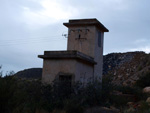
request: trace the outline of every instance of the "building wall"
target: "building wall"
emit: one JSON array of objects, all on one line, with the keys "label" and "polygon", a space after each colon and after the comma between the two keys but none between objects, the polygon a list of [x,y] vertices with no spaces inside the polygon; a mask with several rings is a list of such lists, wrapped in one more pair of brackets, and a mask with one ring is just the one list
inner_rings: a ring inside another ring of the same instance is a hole
[{"label": "building wall", "polygon": [[[95,39],[95,48],[94,55],[94,59],[97,63],[94,67],[94,74],[95,78],[101,81],[102,80],[102,76],[103,62],[103,44],[104,36],[104,32],[100,31],[97,29],[96,28]],[[101,32],[101,37],[99,41],[98,37],[99,39],[98,33]],[[100,40],[100,48],[98,44],[99,43]]]},{"label": "building wall", "polygon": [[[69,27],[68,30],[68,37],[67,50],[76,50],[81,52],[89,56],[94,57],[95,43],[95,26],[79,27],[80,26],[76,27]],[[80,34],[80,39],[79,37]]]},{"label": "building wall", "polygon": [[89,82],[92,81],[93,81],[94,77],[93,79],[94,75],[94,72],[93,74],[94,70],[94,66],[90,64],[85,63],[77,61],[76,70],[75,76],[76,74],[75,79],[75,81],[80,81],[80,82],[84,84],[82,85],[84,85]]},{"label": "building wall", "polygon": [[[94,61],[98,62],[97,63],[94,67],[94,78],[99,79],[101,80],[102,76],[103,57],[103,40],[104,32],[98,30],[96,26],[88,26],[86,27],[69,27],[68,36],[68,42],[67,49],[70,50],[76,50],[81,52],[85,54],[94,58]],[[101,32],[101,39],[99,40],[98,39],[98,32]],[[98,43],[100,41],[101,42],[101,46],[99,48]],[[90,31],[86,31],[87,28]],[[80,38],[79,40],[79,35],[80,33],[80,36],[81,40]],[[79,32],[78,31],[78,30],[83,30]],[[83,38],[87,38],[86,39],[82,39]]]},{"label": "building wall", "polygon": [[58,59],[44,59],[43,69],[42,78],[42,82],[45,83],[49,83],[51,84],[55,79],[56,78],[57,80],[58,75],[61,74],[69,74],[74,75],[76,69],[75,68],[77,62],[75,60],[67,59],[62,59],[64,60]]},{"label": "building wall", "polygon": [[76,81],[76,82],[78,81],[87,83],[86,82],[89,80],[87,79],[93,76],[93,66],[92,66],[88,64],[83,63],[77,60],[73,59],[45,59],[44,62],[43,66],[42,81],[43,83],[47,83],[49,84],[53,83],[53,81],[58,79],[59,75],[62,74],[72,75],[72,82]]}]

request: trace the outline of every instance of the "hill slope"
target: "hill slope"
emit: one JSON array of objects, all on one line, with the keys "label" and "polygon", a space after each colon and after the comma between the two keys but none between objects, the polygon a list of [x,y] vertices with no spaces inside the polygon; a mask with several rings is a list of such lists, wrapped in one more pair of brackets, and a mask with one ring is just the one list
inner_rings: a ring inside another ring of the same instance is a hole
[{"label": "hill slope", "polygon": [[105,56],[104,57],[104,63],[103,74],[104,76],[108,75],[112,77],[112,83],[117,85],[132,86],[138,80],[140,76],[142,76],[146,73],[150,71],[150,54],[147,54],[143,52],[129,52],[125,53],[112,53]]},{"label": "hill slope", "polygon": [[32,79],[40,79],[42,75],[42,68],[29,68],[31,69],[26,69],[18,72],[13,76],[15,76],[19,78]]}]

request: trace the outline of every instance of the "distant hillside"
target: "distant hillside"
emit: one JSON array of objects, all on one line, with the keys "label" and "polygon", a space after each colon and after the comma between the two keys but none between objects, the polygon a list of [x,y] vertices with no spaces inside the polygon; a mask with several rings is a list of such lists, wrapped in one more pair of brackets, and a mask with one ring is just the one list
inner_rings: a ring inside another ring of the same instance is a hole
[{"label": "distant hillside", "polygon": [[117,85],[132,86],[138,80],[140,76],[142,76],[146,73],[150,71],[150,54],[147,54],[143,52],[128,52],[126,53],[112,53],[104,56],[104,62],[103,75],[106,76],[108,75],[112,77],[112,83]]},{"label": "distant hillside", "polygon": [[33,79],[40,79],[42,75],[42,68],[29,68],[31,69],[26,69],[18,72],[13,76],[15,76],[19,78]]},{"label": "distant hillside", "polygon": [[107,55],[104,55],[103,60],[103,75],[107,74],[108,72],[113,70],[114,69],[119,68],[119,66],[121,66],[123,64],[132,60],[135,54],[136,55],[138,53],[144,53],[142,52],[129,52],[125,53],[111,53]]}]

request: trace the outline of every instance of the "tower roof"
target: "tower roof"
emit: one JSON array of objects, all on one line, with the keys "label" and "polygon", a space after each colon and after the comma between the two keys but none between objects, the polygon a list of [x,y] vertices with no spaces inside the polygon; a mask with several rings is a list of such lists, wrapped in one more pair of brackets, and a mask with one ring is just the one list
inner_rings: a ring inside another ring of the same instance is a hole
[{"label": "tower roof", "polygon": [[95,18],[91,19],[77,19],[69,20],[69,23],[63,23],[63,25],[67,26],[65,27],[78,26],[96,26],[96,27],[104,32],[109,32],[109,30],[101,23]]}]

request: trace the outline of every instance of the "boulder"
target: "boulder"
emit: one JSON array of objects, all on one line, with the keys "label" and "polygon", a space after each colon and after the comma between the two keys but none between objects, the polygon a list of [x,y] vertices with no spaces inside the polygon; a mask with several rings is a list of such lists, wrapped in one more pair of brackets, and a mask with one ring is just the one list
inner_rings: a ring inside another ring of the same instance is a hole
[{"label": "boulder", "polygon": [[126,104],[130,107],[131,107],[135,104],[133,102],[129,102]]},{"label": "boulder", "polygon": [[146,101],[146,102],[150,103],[150,97],[148,97]]},{"label": "boulder", "polygon": [[143,93],[150,93],[150,86],[148,87],[146,87],[143,89]]}]

